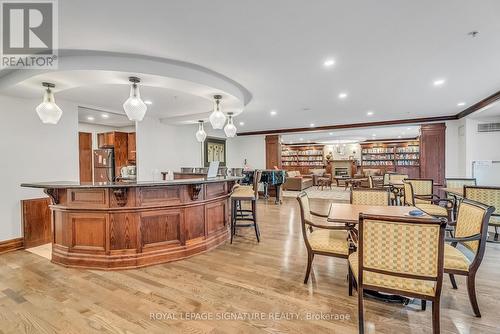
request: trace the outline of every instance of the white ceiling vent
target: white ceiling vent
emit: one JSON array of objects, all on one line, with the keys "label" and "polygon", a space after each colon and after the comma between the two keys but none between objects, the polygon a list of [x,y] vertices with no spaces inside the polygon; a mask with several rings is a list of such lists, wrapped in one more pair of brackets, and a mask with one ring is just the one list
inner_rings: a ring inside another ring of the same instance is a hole
[{"label": "white ceiling vent", "polygon": [[478,132],[491,132],[500,131],[500,123],[485,123],[481,124],[478,124]]}]

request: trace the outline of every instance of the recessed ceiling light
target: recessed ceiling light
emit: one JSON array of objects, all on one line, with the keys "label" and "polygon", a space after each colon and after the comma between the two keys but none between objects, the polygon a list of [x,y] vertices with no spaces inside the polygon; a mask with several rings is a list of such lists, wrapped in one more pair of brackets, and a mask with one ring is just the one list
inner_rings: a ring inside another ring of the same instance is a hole
[{"label": "recessed ceiling light", "polygon": [[271,110],[270,113],[271,116],[275,116],[277,113],[277,111],[275,110]]},{"label": "recessed ceiling light", "polygon": [[244,126],[245,123],[242,121],[240,122],[239,123],[240,126]]},{"label": "recessed ceiling light", "polygon": [[399,134],[398,138],[402,138],[401,134],[400,136]]},{"label": "recessed ceiling light", "polygon": [[301,141],[302,141],[305,139],[303,138],[298,139]]},{"label": "recessed ceiling light", "polygon": [[372,134],[373,137],[376,137],[376,134]]},{"label": "recessed ceiling light", "polygon": [[444,79],[438,79],[434,81],[433,84],[435,86],[441,86],[447,81]]},{"label": "recessed ceiling light", "polygon": [[310,127],[314,127],[316,125],[314,123],[310,123]]},{"label": "recessed ceiling light", "polygon": [[338,97],[339,99],[343,99],[347,98],[348,94],[344,92],[343,92],[339,94]]},{"label": "recessed ceiling light", "polygon": [[324,61],[324,66],[326,67],[330,67],[334,65],[335,64],[335,60],[331,59],[328,59]]},{"label": "recessed ceiling light", "polygon": [[411,127],[407,127],[407,130],[411,130]]},{"label": "recessed ceiling light", "polygon": [[458,107],[465,106],[466,103],[464,102],[461,102],[457,103],[457,105]]},{"label": "recessed ceiling light", "polygon": [[330,132],[329,134],[330,136],[333,135],[333,132]]},{"label": "recessed ceiling light", "polygon": [[368,111],[367,114],[367,116],[371,116],[375,113],[372,111]]},{"label": "recessed ceiling light", "polygon": [[110,116],[107,114],[103,114],[105,113],[101,114],[101,117],[105,119],[108,119]]},{"label": "recessed ceiling light", "polygon": [[88,115],[87,120],[92,121],[96,120],[95,119],[93,116],[89,116]]},{"label": "recessed ceiling light", "polygon": [[148,105],[152,105],[154,103],[150,100],[145,100],[144,103]]}]

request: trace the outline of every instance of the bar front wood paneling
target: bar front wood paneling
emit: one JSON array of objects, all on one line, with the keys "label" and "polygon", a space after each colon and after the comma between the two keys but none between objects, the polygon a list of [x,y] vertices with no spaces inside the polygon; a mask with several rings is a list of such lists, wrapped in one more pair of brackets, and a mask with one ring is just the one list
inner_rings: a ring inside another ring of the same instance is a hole
[{"label": "bar front wood paneling", "polygon": [[52,262],[65,266],[106,270],[135,268],[182,259],[208,250],[224,242],[229,237],[229,201],[230,191],[237,178],[221,178],[220,181],[187,180],[178,184],[139,185],[119,187],[115,184],[109,187],[71,187],[43,185],[52,196],[53,241]]}]

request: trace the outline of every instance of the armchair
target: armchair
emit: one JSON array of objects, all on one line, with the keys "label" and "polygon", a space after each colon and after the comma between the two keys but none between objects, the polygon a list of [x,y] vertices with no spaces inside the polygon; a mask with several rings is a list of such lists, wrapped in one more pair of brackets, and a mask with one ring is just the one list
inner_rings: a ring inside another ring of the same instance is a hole
[{"label": "armchair", "polygon": [[489,206],[493,206],[495,210],[490,217],[488,225],[493,227],[495,231],[493,236],[489,237],[487,241],[496,243],[500,242],[499,238],[500,216],[500,187],[473,186],[464,186],[464,194],[466,199],[470,199],[484,204]]},{"label": "armchair", "polygon": [[407,205],[414,206],[432,216],[445,218],[449,221],[451,221],[451,214],[454,207],[454,202],[453,200],[441,198],[433,193],[433,179],[406,179],[404,182],[404,204]]},{"label": "armchair", "polygon": [[311,269],[313,260],[315,255],[321,255],[347,259],[352,250],[348,240],[348,231],[350,228],[344,225],[321,224],[320,222],[315,221],[314,217],[326,219],[328,216],[311,211],[307,194],[302,191],[297,197],[300,206],[302,234],[308,255],[308,260],[304,284],[307,284]]}]

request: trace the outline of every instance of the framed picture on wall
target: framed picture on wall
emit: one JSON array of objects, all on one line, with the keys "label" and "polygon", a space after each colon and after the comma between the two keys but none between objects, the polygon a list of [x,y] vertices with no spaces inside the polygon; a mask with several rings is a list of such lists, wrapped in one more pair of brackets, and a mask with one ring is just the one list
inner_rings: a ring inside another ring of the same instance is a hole
[{"label": "framed picture on wall", "polygon": [[219,166],[226,166],[226,139],[207,137],[204,143],[204,167],[208,167],[212,161],[219,161]]}]

